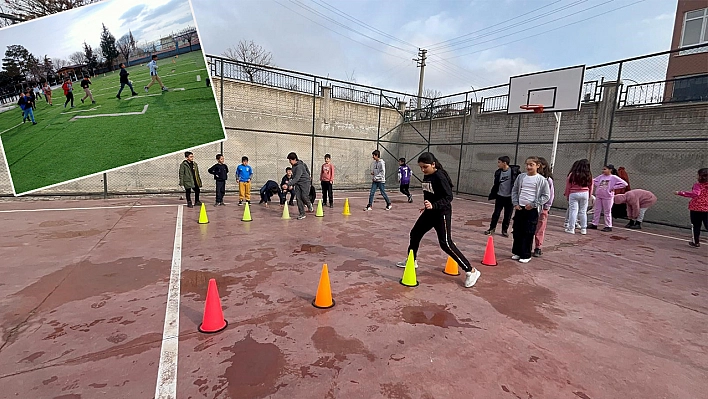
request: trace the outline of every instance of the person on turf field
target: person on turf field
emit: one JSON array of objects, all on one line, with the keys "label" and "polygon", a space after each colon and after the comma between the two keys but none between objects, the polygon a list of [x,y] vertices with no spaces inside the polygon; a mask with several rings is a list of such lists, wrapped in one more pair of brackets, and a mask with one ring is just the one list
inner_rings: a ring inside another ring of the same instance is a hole
[{"label": "person on turf field", "polygon": [[51,106],[53,105],[52,102],[52,90],[48,83],[49,82],[45,82],[42,89],[45,97],[45,101]]},{"label": "person on turf field", "polygon": [[697,181],[693,186],[691,191],[676,191],[675,194],[680,196],[692,198],[688,205],[693,233],[692,241],[688,244],[693,247],[700,247],[700,242],[701,224],[708,230],[708,168],[700,168],[697,173]]},{"label": "person on turf field", "polygon": [[600,219],[600,214],[603,213],[604,217],[605,227],[601,230],[604,232],[612,232],[612,208],[615,194],[614,189],[627,187],[627,183],[616,174],[616,170],[613,165],[605,165],[601,174],[593,179],[593,185],[595,189],[596,203],[593,213],[593,223],[588,226],[588,229],[597,229]]},{"label": "person on turf field", "polygon": [[398,175],[399,189],[402,194],[406,195],[409,203],[413,203],[413,198],[409,191],[410,181],[412,174],[411,168],[406,164],[406,158],[399,158],[399,166]]},{"label": "person on turf field", "polygon": [[163,83],[158,75],[157,55],[152,55],[152,59],[148,64],[149,69],[150,71],[151,81],[148,85],[144,87],[145,93],[149,92],[149,88],[157,81],[160,85],[163,92],[168,90]]},{"label": "person on turf field", "polygon": [[386,202],[386,210],[390,210],[392,206],[391,202],[385,191],[385,182],[386,178],[385,171],[385,161],[380,158],[380,151],[375,149],[372,153],[373,162],[371,168],[372,181],[368,203],[364,210],[365,211],[371,211],[374,198],[377,189],[378,189]]},{"label": "person on turf field", "polygon": [[542,249],[549,212],[554,200],[554,191],[553,176],[550,169],[550,165],[546,159],[540,156],[539,159],[541,166],[538,173],[545,177],[549,185],[550,197],[548,201],[544,203],[540,215],[539,213],[538,223],[536,229],[535,236],[534,234],[535,248],[533,254],[534,257],[540,257],[542,254]]},{"label": "person on turf field", "polygon": [[[468,288],[473,286],[477,281],[481,273],[473,267],[453,242],[451,235],[452,206],[453,194],[453,184],[448,174],[432,152],[425,152],[418,157],[418,164],[424,176],[423,182],[424,208],[420,209],[421,213],[410,232],[410,240],[407,252],[413,251],[415,265],[417,269],[417,255],[421,240],[428,231],[435,229],[440,247],[448,255],[465,271],[466,275],[464,286]],[[406,267],[406,261],[396,263],[398,267]]]},{"label": "person on turf field", "polygon": [[221,154],[217,154],[216,157],[217,163],[208,169],[208,173],[212,174],[214,176],[216,187],[216,197],[215,206],[224,205],[223,200],[225,194],[225,190],[226,182],[228,178],[228,166],[224,162],[224,156]]},{"label": "person on turf field", "polygon": [[193,207],[191,199],[191,191],[194,190],[195,196],[195,200],[194,205],[198,206],[202,204],[199,199],[200,189],[202,185],[197,163],[194,160],[194,156],[192,152],[187,151],[185,154],[185,159],[180,166],[179,173],[179,185],[185,189],[187,204],[189,208]]},{"label": "person on turf field", "polygon": [[128,78],[129,73],[126,69],[124,63],[120,63],[120,74],[119,72],[120,79],[120,88],[116,96],[116,98],[121,99],[120,95],[126,85],[130,88],[132,97],[138,94],[134,91],[132,84]]},{"label": "person on turf field", "polygon": [[23,124],[29,119],[32,121],[33,125],[37,125],[35,121],[30,97],[24,93],[20,92],[18,103],[18,105],[23,112]]},{"label": "person on turf field", "polygon": [[238,179],[239,189],[239,201],[238,206],[242,205],[244,201],[250,205],[250,200],[251,180],[253,175],[253,171],[252,167],[248,165],[249,161],[248,157],[244,156],[242,158],[242,164],[237,167],[236,174],[236,178]]},{"label": "person on turf field", "polygon": [[67,104],[71,103],[71,108],[75,108],[74,107],[73,84],[69,78],[65,78],[63,85],[62,83],[62,88],[66,97],[66,101],[64,105],[64,108],[66,108]]},{"label": "person on turf field", "polygon": [[512,259],[517,260],[522,263],[528,263],[531,259],[535,233],[539,217],[542,212],[543,205],[550,200],[550,189],[547,179],[537,171],[541,168],[541,162],[536,156],[526,158],[526,173],[520,174],[516,180],[512,189],[512,201],[515,211],[513,219],[513,230]]},{"label": "person on turf field", "polygon": [[657,202],[657,197],[650,191],[639,189],[634,189],[623,194],[616,194],[614,198],[615,204],[626,204],[627,211],[627,215],[629,219],[629,223],[624,227],[632,229],[641,229],[641,224],[644,218],[646,210],[652,206]]},{"label": "person on turf field", "polygon": [[502,236],[508,237],[508,229],[513,211],[513,207],[511,199],[511,190],[520,172],[519,165],[510,165],[510,158],[507,156],[500,156],[497,161],[498,168],[495,172],[493,185],[487,200],[495,200],[495,208],[492,215],[489,229],[485,231],[485,235],[490,235],[494,234],[500,216],[503,209],[504,214],[502,222]]},{"label": "person on turf field", "polygon": [[322,196],[323,206],[328,206],[328,197],[329,199],[329,207],[332,208],[333,206],[333,184],[335,169],[334,165],[331,162],[331,154],[326,154],[324,158],[324,162],[321,167],[320,179],[322,190]]},{"label": "person on turf field", "polygon": [[309,198],[308,198],[312,182],[311,174],[309,169],[303,161],[299,160],[295,151],[288,154],[287,158],[292,167],[293,175],[288,185],[288,189],[294,190],[299,213],[297,219],[301,220],[306,217],[305,210],[306,206],[309,212],[313,212],[313,207]]},{"label": "person on turf field", "polygon": [[92,93],[89,87],[92,83],[89,78],[88,76],[84,77],[80,84],[80,86],[84,89],[85,95],[82,99],[81,97],[81,102],[84,103],[85,98],[90,98],[92,102],[92,105],[96,103],[92,95]]}]

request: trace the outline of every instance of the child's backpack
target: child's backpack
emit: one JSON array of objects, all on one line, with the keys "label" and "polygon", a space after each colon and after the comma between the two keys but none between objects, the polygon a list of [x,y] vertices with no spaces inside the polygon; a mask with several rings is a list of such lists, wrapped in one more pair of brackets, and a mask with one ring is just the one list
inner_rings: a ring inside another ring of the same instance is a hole
[{"label": "child's backpack", "polygon": [[309,196],[310,203],[314,204],[316,199],[316,192],[315,187],[311,185]]}]

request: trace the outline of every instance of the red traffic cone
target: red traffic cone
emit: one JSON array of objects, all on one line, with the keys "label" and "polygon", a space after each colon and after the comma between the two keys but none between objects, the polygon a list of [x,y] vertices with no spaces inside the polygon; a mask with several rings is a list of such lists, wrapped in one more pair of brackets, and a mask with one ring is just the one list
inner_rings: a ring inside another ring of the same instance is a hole
[{"label": "red traffic cone", "polygon": [[483,259],[480,263],[487,266],[496,266],[497,264],[494,248],[493,239],[491,235],[488,238],[488,240]]},{"label": "red traffic cone", "polygon": [[215,333],[221,331],[227,327],[228,323],[224,318],[219,296],[215,279],[211,278],[209,282],[203,319],[203,322],[199,325],[198,330],[203,333]]}]

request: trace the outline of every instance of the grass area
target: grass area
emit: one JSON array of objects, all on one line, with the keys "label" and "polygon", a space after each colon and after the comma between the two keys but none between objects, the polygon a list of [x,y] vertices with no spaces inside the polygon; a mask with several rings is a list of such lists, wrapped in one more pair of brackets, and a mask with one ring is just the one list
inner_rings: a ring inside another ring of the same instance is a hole
[{"label": "grass area", "polygon": [[[146,94],[143,88],[150,80],[147,64],[127,67],[137,95],[131,97],[129,87],[124,87],[120,100],[115,97],[120,86],[118,71],[93,78],[91,88],[96,104],[87,99],[83,105],[80,100],[85,94],[78,81],[74,83],[74,109],[63,106],[66,99],[60,87],[52,91],[53,106],[49,106],[44,99],[37,99],[37,108],[34,112],[37,124],[23,123],[20,108],[0,113],[0,135],[13,182],[15,193],[20,194],[59,183],[183,150],[225,138],[212,90],[205,82],[208,76],[201,50],[173,58],[158,60],[160,77],[169,90],[163,93],[156,82]],[[144,114],[91,118],[70,120],[76,116],[141,112],[147,103],[148,108]],[[196,81],[196,75],[201,76],[201,81]]]}]

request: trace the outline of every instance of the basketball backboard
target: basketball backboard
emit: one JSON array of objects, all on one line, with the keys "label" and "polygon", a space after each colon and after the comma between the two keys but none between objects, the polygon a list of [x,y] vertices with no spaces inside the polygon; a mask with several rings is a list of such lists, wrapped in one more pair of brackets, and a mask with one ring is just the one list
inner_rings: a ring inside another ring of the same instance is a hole
[{"label": "basketball backboard", "polygon": [[534,110],[524,110],[519,106],[533,104],[543,105],[544,112],[579,111],[580,107],[585,65],[576,66],[540,72],[516,76],[510,78],[509,96],[507,114],[530,113]]}]

